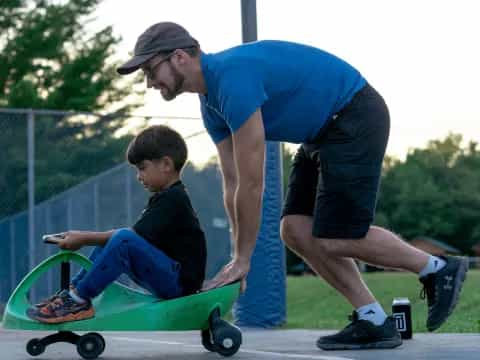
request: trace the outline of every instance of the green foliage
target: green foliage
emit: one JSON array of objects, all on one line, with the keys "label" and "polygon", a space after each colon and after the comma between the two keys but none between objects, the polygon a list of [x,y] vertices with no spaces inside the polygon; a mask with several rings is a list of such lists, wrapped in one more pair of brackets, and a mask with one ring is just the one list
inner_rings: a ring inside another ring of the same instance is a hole
[{"label": "green foliage", "polygon": [[289,177],[291,170],[295,153],[295,152],[291,150],[283,144],[282,144],[281,148],[282,156],[282,165],[283,167],[282,171],[283,171],[282,175],[283,179],[282,178],[283,184],[283,192],[284,196],[286,195],[288,184]]},{"label": "green foliage", "polygon": [[[106,106],[122,99],[131,92],[130,85],[118,86],[121,80],[115,71],[116,63],[108,60],[114,52],[114,47],[121,39],[114,36],[110,26],[88,36],[84,26],[88,21],[87,16],[92,14],[100,0],[73,0],[61,3],[43,0],[27,1],[11,1],[0,2],[0,63],[0,105],[5,107],[89,111],[101,110]],[[126,111],[129,107],[123,107],[122,112]]]},{"label": "green foliage", "polygon": [[[124,126],[127,118],[121,114],[127,113],[140,104],[127,105],[121,102],[126,96],[142,94],[131,89],[133,85],[139,78],[127,81],[116,74],[116,63],[110,59],[120,39],[114,35],[110,25],[92,34],[85,28],[100,0],[71,0],[67,1],[39,0],[7,0],[0,3],[0,107],[46,109],[96,112],[109,110],[113,115],[85,119],[83,123],[71,116],[35,115],[36,177],[36,202],[41,201],[106,169],[123,160],[125,148],[131,136],[115,137],[115,132]],[[0,217],[25,209],[27,194],[26,116],[4,114],[0,115],[0,142],[2,146],[0,157],[0,190],[2,197],[0,208]]]},{"label": "green foliage", "polygon": [[480,229],[478,222],[480,215],[480,176],[478,171],[480,164],[480,153],[475,142],[470,142],[466,147],[462,147],[462,135],[451,134],[444,139],[430,141],[426,149],[415,149],[411,151],[404,162],[388,158],[385,162],[384,171],[377,210],[377,223],[389,227],[408,239],[420,235],[425,235],[444,241],[466,253],[470,252],[472,245],[480,240]]}]

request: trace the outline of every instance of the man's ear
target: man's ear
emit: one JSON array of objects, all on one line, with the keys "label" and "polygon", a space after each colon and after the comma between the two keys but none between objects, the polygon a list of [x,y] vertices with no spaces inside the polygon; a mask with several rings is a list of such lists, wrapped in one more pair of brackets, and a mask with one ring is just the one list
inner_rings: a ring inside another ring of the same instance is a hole
[{"label": "man's ear", "polygon": [[176,62],[177,65],[185,65],[188,61],[190,57],[190,55],[182,49],[176,49],[174,52],[173,58],[172,60]]}]

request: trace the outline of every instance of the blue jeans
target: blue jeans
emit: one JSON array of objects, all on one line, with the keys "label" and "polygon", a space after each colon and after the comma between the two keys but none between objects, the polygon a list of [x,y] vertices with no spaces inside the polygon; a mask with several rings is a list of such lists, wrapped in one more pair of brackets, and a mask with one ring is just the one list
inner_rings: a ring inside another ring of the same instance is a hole
[{"label": "blue jeans", "polygon": [[130,229],[125,228],[115,231],[104,247],[95,247],[89,258],[94,264],[88,272],[84,268],[72,279],[71,284],[76,287],[79,296],[85,299],[92,299],[98,295],[111,283],[124,273],[139,285],[146,289],[159,298],[167,299],[182,296],[182,289],[180,281],[180,264],[169,257]]}]

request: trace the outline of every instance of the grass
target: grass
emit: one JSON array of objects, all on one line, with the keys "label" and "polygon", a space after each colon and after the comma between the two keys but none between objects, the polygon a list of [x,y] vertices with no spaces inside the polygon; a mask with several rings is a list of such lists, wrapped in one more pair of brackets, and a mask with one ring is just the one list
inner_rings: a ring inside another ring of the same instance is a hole
[{"label": "grass", "polygon": [[[347,315],[351,313],[352,307],[345,299],[318,277],[308,276],[301,277],[289,277],[287,281],[287,322],[283,327],[290,329],[300,328],[311,329],[336,329],[343,328],[347,322]],[[364,278],[369,287],[379,301],[383,306],[387,313],[391,313],[391,305],[394,297],[409,297],[412,307],[413,332],[427,332],[425,324],[427,312],[426,300],[420,299],[419,294],[421,290],[421,285],[413,274],[397,272],[364,273]],[[470,270],[461,293],[460,300],[455,310],[446,323],[436,332],[480,333],[480,270]]]}]

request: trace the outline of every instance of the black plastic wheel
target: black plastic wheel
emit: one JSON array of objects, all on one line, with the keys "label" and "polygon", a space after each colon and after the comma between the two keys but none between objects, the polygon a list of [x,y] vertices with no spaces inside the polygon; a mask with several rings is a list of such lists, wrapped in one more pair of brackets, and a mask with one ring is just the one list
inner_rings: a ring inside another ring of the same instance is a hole
[{"label": "black plastic wheel", "polygon": [[36,338],[29,340],[26,346],[26,350],[30,356],[37,356],[41,354],[45,351],[45,347],[42,343],[40,339]]},{"label": "black plastic wheel", "polygon": [[102,343],[102,354],[104,350],[105,350],[106,344],[105,340],[101,334],[94,332],[88,333],[90,335],[98,336]]},{"label": "black plastic wheel", "polygon": [[227,357],[234,355],[239,349],[242,342],[242,335],[240,331],[236,326],[232,325],[225,321],[221,320],[216,323],[215,328],[211,329],[213,338],[213,342],[215,347],[215,351],[221,355]]},{"label": "black plastic wheel", "polygon": [[77,343],[77,351],[81,357],[88,360],[95,359],[102,354],[105,348],[105,342],[102,336],[97,333],[88,333],[82,336],[81,336]]},{"label": "black plastic wheel", "polygon": [[201,336],[202,344],[206,350],[210,351],[211,352],[216,352],[216,350],[215,346],[212,341],[210,331],[209,329],[206,329],[201,331]]}]

